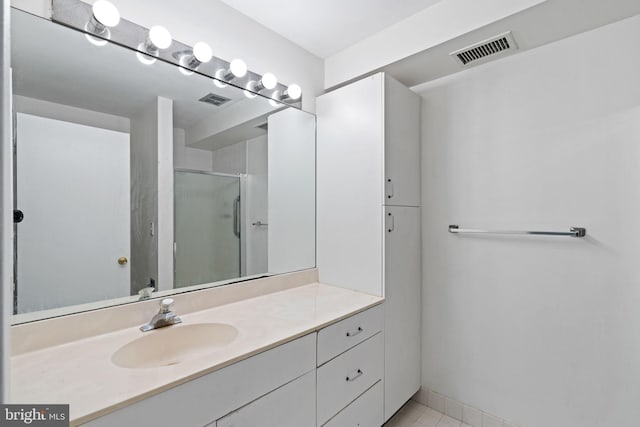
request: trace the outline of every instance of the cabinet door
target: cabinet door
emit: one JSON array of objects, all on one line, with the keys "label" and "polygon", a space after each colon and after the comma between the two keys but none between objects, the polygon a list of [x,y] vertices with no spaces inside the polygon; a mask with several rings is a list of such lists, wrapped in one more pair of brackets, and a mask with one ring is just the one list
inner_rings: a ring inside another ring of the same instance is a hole
[{"label": "cabinet door", "polygon": [[421,381],[421,254],[420,233],[420,209],[413,207],[385,207],[386,226],[385,233],[385,301],[383,305],[385,312],[385,376],[384,380],[385,392],[385,421],[393,414],[419,389]]},{"label": "cabinet door", "polygon": [[383,126],[382,122],[383,74],[376,74],[317,98],[317,264],[321,282],[376,295],[382,295],[382,240],[379,233],[382,223],[379,207],[383,204]]},{"label": "cabinet door", "polygon": [[267,426],[290,427],[315,427],[316,382],[314,370],[228,415],[217,421],[217,427],[263,427]]},{"label": "cabinet door", "polygon": [[389,76],[385,76],[384,106],[385,123],[384,172],[384,183],[385,187],[384,204],[399,206],[420,206],[420,113],[421,101],[419,96]]}]

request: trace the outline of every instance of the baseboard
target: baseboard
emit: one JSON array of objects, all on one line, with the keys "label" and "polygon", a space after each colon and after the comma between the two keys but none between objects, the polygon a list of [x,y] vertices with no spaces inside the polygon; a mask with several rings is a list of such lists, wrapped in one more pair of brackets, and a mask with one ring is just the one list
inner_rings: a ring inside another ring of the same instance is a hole
[{"label": "baseboard", "polygon": [[411,399],[473,427],[523,427],[523,426],[481,410],[429,389],[421,388]]}]

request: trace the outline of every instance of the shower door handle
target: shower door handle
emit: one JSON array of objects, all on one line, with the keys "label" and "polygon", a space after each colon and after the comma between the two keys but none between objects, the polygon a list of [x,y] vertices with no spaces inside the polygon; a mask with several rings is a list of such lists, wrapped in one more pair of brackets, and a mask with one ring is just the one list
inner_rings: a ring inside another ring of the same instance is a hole
[{"label": "shower door handle", "polygon": [[240,224],[241,226],[240,219],[240,196],[237,196],[234,201],[233,210],[233,232],[236,237],[240,238]]}]

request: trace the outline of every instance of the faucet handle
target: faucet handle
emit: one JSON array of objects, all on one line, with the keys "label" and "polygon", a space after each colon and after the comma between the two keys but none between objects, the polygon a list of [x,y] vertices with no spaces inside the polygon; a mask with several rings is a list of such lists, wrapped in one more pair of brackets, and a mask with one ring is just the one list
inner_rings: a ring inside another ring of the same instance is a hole
[{"label": "faucet handle", "polygon": [[174,304],[174,299],[170,298],[166,298],[161,301],[160,306],[160,313],[167,313],[171,311],[171,306],[175,305]]}]

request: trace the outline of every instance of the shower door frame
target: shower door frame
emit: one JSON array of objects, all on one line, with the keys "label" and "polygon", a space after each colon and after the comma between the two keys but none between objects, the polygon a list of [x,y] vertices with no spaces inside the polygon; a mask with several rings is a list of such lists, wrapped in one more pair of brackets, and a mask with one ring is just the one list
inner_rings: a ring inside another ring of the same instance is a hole
[{"label": "shower door frame", "polygon": [[240,208],[238,214],[240,218],[239,257],[239,264],[240,277],[246,276],[246,245],[243,241],[246,235],[246,220],[243,206],[246,205],[246,200],[243,200],[246,194],[247,174],[232,174],[183,168],[174,168],[174,178],[173,228],[173,289],[177,289],[176,286],[177,261],[176,257],[177,253],[176,232],[177,223],[176,206],[177,202],[176,193],[176,173],[189,173],[220,177],[237,178],[239,183]]}]

